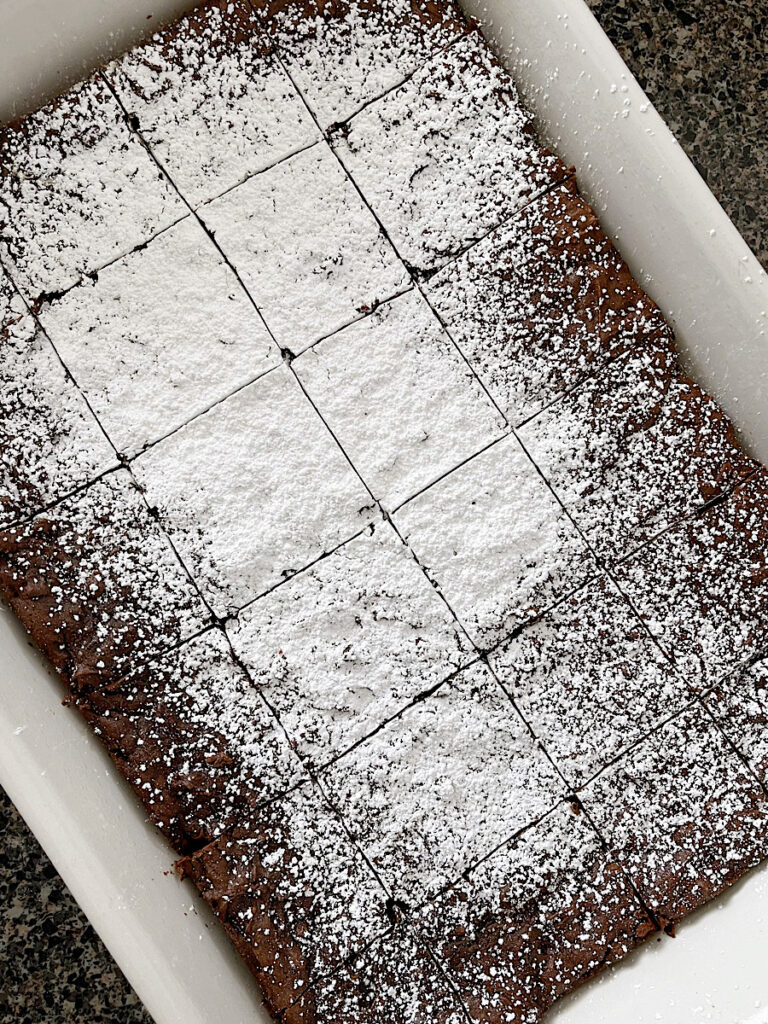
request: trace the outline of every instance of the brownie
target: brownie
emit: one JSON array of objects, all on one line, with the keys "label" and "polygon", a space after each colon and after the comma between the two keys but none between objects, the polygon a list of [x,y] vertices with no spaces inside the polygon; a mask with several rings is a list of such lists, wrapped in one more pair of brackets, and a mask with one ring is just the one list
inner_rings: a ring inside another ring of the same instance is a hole
[{"label": "brownie", "polygon": [[731,669],[762,651],[768,642],[768,471],[761,469],[726,497],[676,526],[636,553],[615,570],[617,579],[663,645],[685,671],[694,685],[701,688],[725,676]]},{"label": "brownie", "polygon": [[288,1009],[281,1019],[286,1024],[410,1024],[466,1024],[467,1018],[460,1003],[445,977],[424,946],[404,925],[400,924],[355,957],[337,973],[319,982],[298,1002]]},{"label": "brownie", "polygon": [[158,509],[161,522],[217,615],[226,616],[309,564],[324,553],[361,531],[373,516],[372,500],[331,435],[306,399],[289,369],[281,365],[142,454],[131,465],[151,504]]},{"label": "brownie", "polygon": [[715,401],[679,369],[676,357],[667,347],[640,347],[612,362],[524,426],[519,433],[522,442],[599,557],[610,563],[622,558],[673,523],[726,493],[757,469],[757,464],[739,447],[733,427]]},{"label": "brownie", "polygon": [[346,960],[389,929],[386,894],[317,788],[307,785],[282,799],[273,802],[241,821],[210,844],[179,863],[180,872],[191,878],[222,924],[259,983],[268,1009],[275,1015],[299,1000],[310,984],[340,969]]},{"label": "brownie", "polygon": [[768,661],[762,658],[746,669],[738,670],[718,684],[706,697],[707,704],[724,732],[743,755],[765,787],[768,783]]},{"label": "brownie", "polygon": [[121,110],[104,81],[97,74],[22,121],[0,128],[0,253],[9,258],[19,287],[28,299],[69,288],[85,273],[91,273],[145,241],[186,213],[186,208],[138,141],[132,135]]},{"label": "brownie", "polygon": [[373,314],[314,346],[294,363],[295,372],[319,411],[382,506],[392,510],[504,434],[507,426],[420,294],[415,289],[379,307]]},{"label": "brownie", "polygon": [[582,585],[597,570],[584,543],[515,437],[507,437],[460,467],[397,510],[393,516],[397,526],[477,646],[487,649]]},{"label": "brownie", "polygon": [[492,56],[478,32],[463,37],[427,62],[405,84],[369,105],[334,133],[332,143],[404,261],[423,272],[441,265],[568,174],[559,160],[541,147],[534,134],[529,113],[521,105],[511,79]]},{"label": "brownie", "polygon": [[513,696],[521,712],[571,786],[577,788],[656,725],[688,704],[693,696],[684,673],[678,673],[660,651],[628,602],[607,577],[601,577],[522,629],[490,655],[490,665]]},{"label": "brownie", "polygon": [[121,774],[130,782],[154,822],[178,853],[187,853],[211,841],[253,809],[298,784],[304,777],[294,751],[263,700],[234,659],[223,633],[215,628],[112,683],[75,694],[72,700],[110,752]]},{"label": "brownie", "polygon": [[130,475],[121,469],[30,521],[0,530],[0,593],[24,625],[33,640],[61,676],[75,690],[94,687],[125,673],[138,661],[177,644],[201,630],[209,616],[167,540],[149,514]]},{"label": "brownie", "polygon": [[402,713],[323,771],[319,777],[333,804],[397,901],[411,909],[441,890],[515,833],[551,809],[564,787],[509,699],[485,665],[476,662]]},{"label": "brownie", "polygon": [[50,342],[39,329],[10,280],[0,267],[0,528],[34,514],[117,464],[116,455],[82,397],[67,374]]},{"label": "brownie", "polygon": [[146,247],[128,254],[101,271],[96,280],[88,278],[61,297],[43,305],[38,314],[41,322],[118,451],[129,456],[183,425],[187,420],[280,363],[281,355],[237,278],[193,217],[188,217],[153,239]]},{"label": "brownie", "polygon": [[193,206],[218,195],[252,175],[317,140],[319,133],[297,92],[272,51],[248,0],[209,0],[112,63],[104,71],[129,116],[180,191]]},{"label": "brownie", "polygon": [[768,796],[704,709],[696,704],[651,735],[611,766],[580,793],[582,802],[618,859],[627,871],[652,913],[667,930],[674,930],[675,922],[715,897],[768,855]]},{"label": "brownie", "polygon": [[460,7],[451,0],[272,0],[256,0],[255,6],[264,19],[265,26],[293,80],[323,127],[348,119],[357,109],[398,85],[430,57],[469,28]]},{"label": "brownie", "polygon": [[315,341],[340,329],[409,285],[409,277],[370,211],[324,141],[278,164],[199,210],[199,214],[219,242],[255,301],[278,344],[295,356]]},{"label": "brownie", "polygon": [[648,346],[652,351],[671,348],[674,340],[656,305],[645,295],[599,225],[595,212],[581,196],[572,177],[534,201],[424,283],[425,294],[507,417],[515,426],[523,423],[610,358],[636,346]]},{"label": "brownie", "polygon": [[485,1024],[536,1024],[552,1002],[607,966],[618,961],[657,929],[621,870],[577,805],[560,803],[550,814],[509,841],[435,900],[423,907],[415,919],[415,927],[435,952],[468,1009],[471,1020]]},{"label": "brownie", "polygon": [[234,647],[261,693],[276,713],[300,753],[314,769],[326,764],[412,702],[417,696],[437,686],[473,657],[471,645],[409,551],[389,524],[378,521],[366,529],[364,533],[242,610],[226,627]]}]

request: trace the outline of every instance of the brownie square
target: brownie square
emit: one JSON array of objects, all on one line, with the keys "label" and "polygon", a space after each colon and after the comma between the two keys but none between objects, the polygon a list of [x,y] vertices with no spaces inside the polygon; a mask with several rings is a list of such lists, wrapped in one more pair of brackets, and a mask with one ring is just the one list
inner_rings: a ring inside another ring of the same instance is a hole
[{"label": "brownie square", "polygon": [[361,535],[247,607],[226,627],[233,645],[269,705],[274,708],[301,755],[315,768],[327,763],[397,713],[419,695],[439,684],[473,657],[471,645],[391,525],[377,521]]},{"label": "brownie square", "polygon": [[196,220],[190,216],[154,238],[147,246],[122,258],[41,309],[40,320],[119,451],[131,455],[175,429],[233,391],[280,363],[281,357],[245,291]]},{"label": "brownie square", "polygon": [[768,474],[762,468],[726,498],[663,534],[617,568],[616,577],[663,646],[685,670],[694,686],[704,688],[765,648],[768,641]]},{"label": "brownie square", "polygon": [[257,172],[315,141],[320,135],[302,101],[261,32],[260,23],[247,0],[209,0],[109,65],[105,73],[134,123],[185,198],[194,206],[222,193]]},{"label": "brownie square", "polygon": [[10,280],[0,268],[0,528],[33,514],[117,464],[115,453],[79,392],[67,375],[51,344],[39,329]]},{"label": "brownie square", "polygon": [[476,644],[487,649],[569,593],[578,589],[597,569],[585,545],[514,436],[508,437],[474,458],[400,508],[394,515],[396,524]]},{"label": "brownie square", "polygon": [[121,469],[34,519],[0,531],[0,591],[35,642],[65,681],[75,690],[97,686],[127,672],[134,664],[177,644],[201,629],[209,616],[167,540],[150,515],[129,474]]},{"label": "brownie square", "polygon": [[424,286],[426,296],[511,423],[520,425],[613,356],[639,345],[671,348],[674,340],[657,307],[640,288],[601,228],[593,209],[579,195],[575,179],[569,179],[530,204],[428,280]]},{"label": "brownie square", "polygon": [[725,493],[754,471],[757,464],[739,447],[734,429],[714,400],[680,370],[675,356],[668,348],[650,347],[636,350],[612,362],[523,427],[518,436],[599,557],[609,562],[618,560],[678,520]]},{"label": "brownie square", "polygon": [[254,177],[198,211],[239,274],[280,346],[296,355],[313,342],[341,328],[408,285],[408,275],[351,182],[325,143],[321,143]]},{"label": "brownie square", "polygon": [[11,260],[18,285],[29,300],[71,287],[84,273],[90,273],[142,243],[186,213],[186,208],[136,138],[131,133],[119,106],[98,74],[22,121],[0,129],[0,252]]},{"label": "brownie square", "polygon": [[381,306],[376,312],[312,347],[295,362],[294,369],[308,394],[373,493],[386,509],[394,508],[503,435],[507,426],[418,291],[411,291]]},{"label": "brownie square", "polygon": [[311,983],[339,970],[347,960],[389,929],[386,895],[362,856],[351,842],[338,817],[326,805],[320,792],[308,784],[283,798],[269,804],[235,826],[206,847],[180,862],[181,873],[191,878],[222,924],[260,985],[268,1009],[274,1016],[298,1001]]},{"label": "brownie square", "polygon": [[491,1024],[512,1021],[522,1024],[538,1024],[542,1014],[555,1000],[607,966],[622,958],[656,929],[621,870],[579,808],[560,803],[551,813],[497,850],[433,902],[426,904],[418,914],[414,925],[438,957],[468,1010],[471,1020]]},{"label": "brownie square", "polygon": [[372,511],[371,498],[287,368],[280,366],[140,455],[133,463],[134,472],[203,594],[218,615],[226,616],[363,529]]},{"label": "brownie square", "polygon": [[512,81],[490,53],[480,33],[472,33],[438,54],[401,86],[365,108],[335,133],[333,144],[403,259],[422,272],[443,264],[567,174],[561,162],[536,141],[529,115],[520,103]]},{"label": "brownie square", "polygon": [[696,704],[650,736],[595,779],[580,795],[584,806],[658,920],[669,931],[684,916],[713,899],[768,854],[768,797],[704,709]]},{"label": "brownie square", "polygon": [[431,56],[467,30],[468,26],[460,7],[448,0],[297,0],[260,0],[257,6],[264,18],[266,27],[295,83],[323,128],[345,120],[362,106],[398,85]]},{"label": "brownie square", "polygon": [[350,830],[397,901],[411,908],[433,896],[522,828],[543,815],[557,800],[564,787],[501,687],[483,663],[477,663],[454,676],[431,695],[420,700],[322,772],[320,780]]},{"label": "brownie square", "polygon": [[203,846],[262,804],[304,780],[297,757],[275,719],[241,668],[236,664],[223,633],[213,629],[116,681],[93,690],[77,692],[72,700],[105,745],[119,769],[140,798],[150,818],[179,853],[186,853]]},{"label": "brownie square", "polygon": [[467,1018],[449,983],[424,946],[404,925],[399,925],[355,957],[339,972],[318,982],[300,1001],[289,1008],[282,1019],[287,1024],[411,1024],[466,1024]]},{"label": "brownie square", "polygon": [[736,672],[721,682],[706,698],[707,705],[715,716],[721,728],[746,759],[752,769],[765,786],[768,782],[768,662],[763,659],[748,668]]},{"label": "brownie square", "polygon": [[572,787],[577,788],[656,725],[688,704],[693,696],[684,679],[663,656],[628,602],[605,576],[599,578],[514,635],[490,655],[491,666],[515,700],[521,712]]}]

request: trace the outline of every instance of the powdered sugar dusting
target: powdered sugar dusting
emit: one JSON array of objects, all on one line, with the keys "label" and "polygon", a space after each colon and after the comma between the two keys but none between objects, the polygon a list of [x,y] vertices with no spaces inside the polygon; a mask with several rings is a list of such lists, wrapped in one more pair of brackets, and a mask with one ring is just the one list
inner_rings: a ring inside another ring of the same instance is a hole
[{"label": "powdered sugar dusting", "polygon": [[234,646],[301,753],[313,763],[322,765],[404,707],[420,693],[434,687],[469,659],[472,649],[409,552],[389,525],[379,521],[360,536],[244,610],[228,628]]},{"label": "powdered sugar dusting", "polygon": [[101,78],[93,77],[16,126],[0,130],[0,251],[11,260],[20,286],[28,298],[69,288],[83,274],[92,272],[141,243],[182,216],[187,210],[161,175],[154,163],[130,132],[119,107]]},{"label": "powdered sugar dusting", "polygon": [[106,68],[106,75],[145,139],[188,201],[196,205],[221,193],[259,171],[316,140],[319,134],[291,83],[259,33],[259,24],[247,0],[211,0]]}]

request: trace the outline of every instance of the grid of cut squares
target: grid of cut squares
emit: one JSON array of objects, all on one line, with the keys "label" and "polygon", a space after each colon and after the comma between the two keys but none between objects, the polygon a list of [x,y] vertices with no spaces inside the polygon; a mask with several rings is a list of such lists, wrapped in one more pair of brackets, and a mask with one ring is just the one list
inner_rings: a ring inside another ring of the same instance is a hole
[{"label": "grid of cut squares", "polygon": [[682,522],[640,550],[616,569],[616,577],[664,648],[685,671],[691,684],[701,689],[723,678],[734,668],[762,652],[768,644],[768,472],[761,468],[723,501]]},{"label": "grid of cut squares", "polygon": [[131,783],[151,819],[181,854],[211,841],[251,810],[305,780],[291,745],[242,668],[237,665],[222,631],[212,629],[111,684],[77,692],[73,702],[111,753],[123,776]]},{"label": "grid of cut squares", "polygon": [[677,921],[715,897],[768,855],[768,797],[755,776],[751,773],[703,707],[696,703],[641,743],[594,780],[579,794],[582,802],[616,856],[625,867],[643,899],[662,926],[672,930]]},{"label": "grid of cut squares", "polygon": [[433,896],[523,827],[542,816],[557,800],[564,786],[502,688],[481,661],[461,671],[424,700],[420,700],[322,772],[319,781],[395,899],[412,908]]},{"label": "grid of cut squares", "polygon": [[343,327],[409,284],[405,270],[325,141],[276,165],[199,210],[200,215],[226,253],[256,303],[280,346],[296,355],[314,341]]},{"label": "grid of cut squares", "polygon": [[312,984],[338,972],[351,957],[360,952],[390,929],[385,892],[317,786],[308,784],[254,812],[184,862],[185,873],[193,879],[203,898],[210,902],[259,984],[268,1009],[274,1016],[298,1002]]},{"label": "grid of cut squares", "polygon": [[146,240],[186,214],[186,208],[129,129],[122,111],[104,82],[96,75],[17,125],[0,130],[0,252],[10,260],[17,284],[29,300],[71,287],[83,274],[93,272]]},{"label": "grid of cut squares", "polygon": [[80,394],[67,375],[48,339],[38,330],[21,297],[0,267],[0,528],[33,514],[117,464],[115,454]]},{"label": "grid of cut squares", "polygon": [[196,634],[210,618],[164,534],[149,513],[129,473],[120,469],[36,518],[0,532],[0,589],[49,661],[74,691],[94,687],[123,675],[141,661]]},{"label": "grid of cut squares", "polygon": [[415,3],[410,0],[286,0],[259,0],[256,6],[295,84],[324,128],[346,120],[362,106],[398,85],[433,54],[467,31],[468,26],[461,8],[452,3]]},{"label": "grid of cut squares", "polygon": [[131,455],[177,428],[218,401],[281,362],[281,356],[248,297],[197,221],[190,216],[156,237],[148,247],[134,251],[102,270],[96,279],[87,279],[62,297],[44,305],[38,317],[118,451]]},{"label": "grid of cut squares", "polygon": [[372,500],[287,368],[280,366],[137,457],[131,467],[207,601],[218,616],[227,616],[361,530],[372,516]]},{"label": "grid of cut squares", "polygon": [[466,664],[473,657],[472,647],[406,547],[389,524],[380,521],[371,525],[365,532],[240,612],[227,628],[235,650],[302,755],[315,769],[328,762]]},{"label": "grid of cut squares", "polygon": [[738,445],[733,428],[717,404],[680,370],[675,354],[666,347],[639,348],[614,361],[520,429],[519,436],[530,455],[583,532],[591,548],[606,561],[616,561],[676,521],[727,492],[756,469],[756,464]]},{"label": "grid of cut squares", "polygon": [[105,74],[134,123],[181,192],[193,206],[219,195],[253,174],[317,140],[320,133],[260,31],[259,22],[247,0],[210,0],[108,66]]},{"label": "grid of cut squares", "polygon": [[605,966],[622,958],[656,929],[616,862],[611,859],[596,832],[576,804],[560,803],[554,810],[510,840],[433,901],[423,906],[416,916],[415,927],[438,956],[474,1022],[494,1023],[500,1021],[538,1022],[542,1013],[559,997]]},{"label": "grid of cut squares", "polygon": [[490,655],[490,664],[573,789],[581,785],[645,733],[690,702],[694,694],[662,654],[631,607],[607,577],[602,576],[534,622],[526,626]]},{"label": "grid of cut squares", "polygon": [[520,105],[513,83],[490,54],[480,34],[472,33],[447,48],[416,72],[404,85],[368,106],[334,134],[333,145],[404,260],[414,267],[424,271],[439,266],[567,174],[559,160],[538,145],[527,111]]},{"label": "grid of cut squares", "polygon": [[531,203],[425,282],[424,293],[510,422],[519,426],[614,356],[640,345],[672,349],[675,342],[657,307],[641,289],[599,225],[595,212],[579,195],[575,179],[569,179]]},{"label": "grid of cut squares", "polygon": [[597,569],[586,546],[514,436],[507,436],[401,507],[393,516],[397,526],[476,645],[487,650],[516,628],[545,611],[560,598],[578,589]]},{"label": "grid of cut squares", "polygon": [[381,306],[373,314],[312,347],[297,360],[293,367],[317,408],[382,506],[391,510],[504,434],[507,429],[504,421],[418,291],[413,290]]}]

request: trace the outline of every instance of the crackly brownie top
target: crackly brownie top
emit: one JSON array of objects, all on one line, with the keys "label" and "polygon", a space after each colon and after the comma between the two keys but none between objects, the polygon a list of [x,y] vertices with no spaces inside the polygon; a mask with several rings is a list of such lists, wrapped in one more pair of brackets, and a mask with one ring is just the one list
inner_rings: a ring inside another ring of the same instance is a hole
[{"label": "crackly brownie top", "polygon": [[248,177],[316,140],[319,134],[297,91],[272,52],[248,0],[210,0],[113,63],[104,72],[133,121],[184,196],[194,205],[220,194]]},{"label": "crackly brownie top", "polygon": [[0,130],[0,251],[8,256],[18,276],[17,282],[28,298],[67,289],[84,274],[93,272],[180,218],[187,210],[128,127],[121,109],[101,78],[96,75],[23,121]]}]

